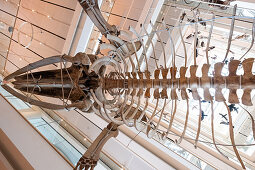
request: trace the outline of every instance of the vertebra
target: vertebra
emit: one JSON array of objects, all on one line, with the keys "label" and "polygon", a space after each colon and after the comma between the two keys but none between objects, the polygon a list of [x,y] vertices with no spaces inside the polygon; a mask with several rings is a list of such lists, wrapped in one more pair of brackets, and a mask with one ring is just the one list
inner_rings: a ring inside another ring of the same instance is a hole
[{"label": "vertebra", "polygon": [[[239,101],[236,93],[237,89],[241,89],[245,90],[241,99],[243,105],[252,106],[251,99],[251,90],[255,88],[255,77],[251,71],[254,59],[250,58],[242,61],[242,66],[244,70],[244,75],[237,75],[236,72],[240,62],[239,60],[232,60],[229,64],[228,70],[230,75],[222,77],[221,72],[224,65],[223,63],[216,63],[214,66],[214,76],[210,77],[208,73],[210,65],[204,64],[202,68],[202,77],[197,77],[196,74],[197,70],[197,66],[191,66],[190,71],[191,77],[185,77],[185,73],[188,68],[180,67],[180,78],[176,78],[175,73],[176,75],[176,68],[171,67],[170,69],[159,69],[154,71],[154,78],[152,79],[145,77],[145,72],[139,72],[140,77],[131,72],[125,73],[128,75],[126,79],[112,78],[102,78],[102,87],[104,90],[113,89],[143,89],[147,90],[152,88],[156,91],[160,88],[162,89],[161,92],[155,92],[155,93],[159,93],[156,98],[168,98],[166,91],[166,89],[171,89],[171,93],[170,98],[175,101],[176,97],[176,89],[181,89],[181,95],[183,100],[187,99],[187,94],[185,89],[190,88],[192,91],[192,95],[193,99],[198,100],[203,97],[205,101],[211,101],[212,97],[209,91],[209,88],[213,88],[216,90],[215,95],[215,101],[221,102],[226,100],[221,91],[226,87],[229,91],[229,98],[228,102],[235,104],[239,103]],[[201,87],[204,91],[204,96],[199,96],[197,89]],[[160,74],[163,78],[159,78]]]}]

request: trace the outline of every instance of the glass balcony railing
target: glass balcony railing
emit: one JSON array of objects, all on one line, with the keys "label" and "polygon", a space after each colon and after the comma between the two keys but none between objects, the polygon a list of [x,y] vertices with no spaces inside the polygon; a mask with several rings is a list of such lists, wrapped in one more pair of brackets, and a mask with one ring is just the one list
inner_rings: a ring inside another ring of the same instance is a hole
[{"label": "glass balcony railing", "polygon": [[[174,142],[171,139],[167,138],[165,139],[167,140],[162,140],[161,135],[162,137],[162,134],[158,132],[153,136],[153,139],[171,151],[175,153],[185,159],[189,162],[191,163],[200,169],[205,170],[213,170],[217,169],[213,167],[201,159],[200,159],[194,155],[190,153],[190,152],[179,146]],[[146,133],[146,129],[144,129],[143,132]],[[173,126],[175,125],[174,123]]]},{"label": "glass balcony railing", "polygon": [[52,127],[53,124],[57,125],[59,123],[57,122],[47,122],[44,118],[40,117],[41,118],[37,118],[31,119],[29,120],[31,124],[43,134],[57,149],[63,153],[74,166],[82,155],[82,153],[80,152],[69,142],[57,131]]}]

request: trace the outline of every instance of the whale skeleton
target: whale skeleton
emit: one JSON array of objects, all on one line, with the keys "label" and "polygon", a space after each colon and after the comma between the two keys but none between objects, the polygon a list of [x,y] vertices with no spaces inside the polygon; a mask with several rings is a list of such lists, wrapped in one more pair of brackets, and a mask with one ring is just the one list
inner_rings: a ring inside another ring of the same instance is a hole
[{"label": "whale skeleton", "polygon": [[[227,103],[233,104],[237,104],[241,103],[246,106],[252,106],[251,92],[255,87],[255,77],[252,73],[254,58],[249,58],[242,60],[253,47],[255,34],[255,19],[253,20],[252,29],[252,37],[251,44],[247,51],[242,55],[240,60],[231,60],[228,64],[227,69],[229,73],[226,77],[222,75],[222,71],[226,64],[223,62],[218,62],[213,65],[209,64],[209,50],[215,19],[214,13],[210,21],[211,25],[206,46],[205,56],[207,62],[202,65],[201,70],[202,76],[196,76],[200,71],[196,62],[197,58],[196,44],[198,31],[197,25],[198,23],[196,14],[193,12],[195,21],[194,48],[194,64],[187,67],[187,52],[181,30],[181,23],[184,16],[178,26],[179,34],[184,50],[184,55],[185,64],[179,68],[176,67],[175,60],[176,55],[174,43],[169,29],[162,19],[162,25],[169,34],[172,46],[171,47],[172,66],[167,68],[166,59],[167,55],[159,34],[163,30],[153,30],[159,41],[163,51],[164,59],[164,66],[159,67],[156,58],[152,35],[148,33],[144,27],[146,35],[139,35],[134,28],[130,27],[129,31],[118,30],[116,26],[108,24],[104,19],[99,9],[97,0],[78,0],[85,11],[103,35],[108,39],[110,43],[101,43],[100,50],[108,49],[108,55],[100,58],[92,54],[78,53],[74,57],[66,55],[53,56],[30,64],[16,71],[4,78],[2,87],[15,96],[33,105],[55,110],[77,108],[85,112],[94,112],[111,123],[109,124],[96,139],[79,161],[74,169],[94,169],[99,158],[99,154],[107,140],[118,135],[118,126],[125,124],[129,127],[134,127],[139,131],[144,130],[149,139],[154,137],[156,133],[161,133],[162,139],[167,139],[170,132],[178,109],[178,101],[182,100],[186,102],[187,108],[183,132],[175,142],[179,144],[184,139],[188,124],[189,111],[190,100],[196,100],[199,106],[199,111],[198,126],[194,145],[196,148],[198,142],[201,129],[202,113],[201,104],[202,100],[211,104],[211,124],[212,140],[215,147],[218,152],[227,158],[218,147],[215,140],[214,127],[214,101],[223,103],[226,107],[229,123],[229,132],[232,147],[243,169],[245,169],[245,166],[236,147],[234,136],[232,117]],[[148,68],[148,61],[146,47],[143,41],[143,37],[147,37],[152,46],[156,69],[151,72]],[[57,104],[49,103],[37,100],[14,89],[33,94],[62,99],[63,104]],[[159,128],[163,117],[170,113],[167,111],[168,101],[172,101],[172,109],[168,128],[163,132]],[[228,44],[224,60],[226,60],[230,51],[235,21],[236,5],[233,12]],[[61,68],[57,70],[49,70],[37,72],[31,72],[39,67],[60,63]],[[156,103],[151,115],[146,114],[152,98]],[[142,67],[138,55],[138,51],[142,51],[142,56],[146,67]],[[255,127],[252,115],[247,111],[252,119],[253,137],[255,137]],[[229,89],[228,97],[223,96],[222,89]],[[237,92],[240,88],[243,92],[241,99],[239,100]],[[236,73],[240,67],[243,71],[242,76]],[[213,67],[213,72],[212,77],[208,74],[211,67]],[[215,93],[213,96],[209,89],[215,89]],[[197,89],[202,89],[204,94],[199,93]],[[8,82],[12,83],[14,88],[8,86]],[[67,62],[71,63],[70,67],[65,66]],[[131,39],[133,33],[137,38]],[[187,88],[191,92],[191,96],[187,92]],[[189,69],[190,77],[186,76]],[[162,106],[160,109],[160,101],[163,101]],[[150,24],[153,29],[153,23]],[[179,71],[179,77],[176,76]],[[125,40],[121,39],[125,36]]]}]

